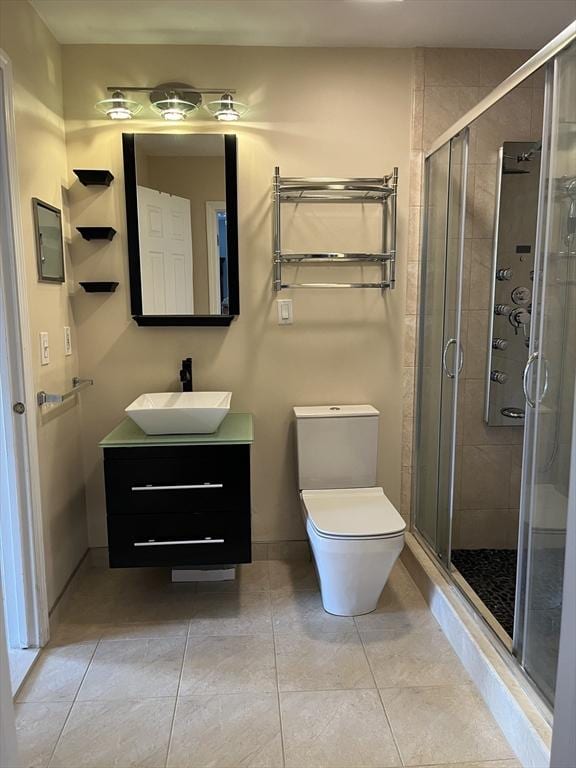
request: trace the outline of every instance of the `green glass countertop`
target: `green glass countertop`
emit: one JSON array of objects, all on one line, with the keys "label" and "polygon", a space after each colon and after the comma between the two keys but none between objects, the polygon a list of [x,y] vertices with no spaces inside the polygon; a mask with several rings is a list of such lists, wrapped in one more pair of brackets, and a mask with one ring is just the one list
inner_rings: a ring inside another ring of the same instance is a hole
[{"label": "green glass countertop", "polygon": [[131,419],[127,417],[98,444],[103,448],[132,447],[143,447],[222,444],[249,444],[253,442],[253,418],[251,414],[243,413],[228,413],[215,433],[205,434],[148,435]]}]

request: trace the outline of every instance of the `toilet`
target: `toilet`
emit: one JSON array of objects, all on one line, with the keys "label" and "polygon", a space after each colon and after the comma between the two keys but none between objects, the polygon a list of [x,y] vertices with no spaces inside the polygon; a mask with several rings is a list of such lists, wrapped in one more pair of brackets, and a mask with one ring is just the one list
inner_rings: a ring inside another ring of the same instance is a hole
[{"label": "toilet", "polygon": [[376,482],[379,412],[371,405],[295,406],[298,464],[298,477],[302,511],[319,579],[324,610],[332,614],[346,616],[362,615],[374,610],[391,571],[404,546],[405,522]]}]

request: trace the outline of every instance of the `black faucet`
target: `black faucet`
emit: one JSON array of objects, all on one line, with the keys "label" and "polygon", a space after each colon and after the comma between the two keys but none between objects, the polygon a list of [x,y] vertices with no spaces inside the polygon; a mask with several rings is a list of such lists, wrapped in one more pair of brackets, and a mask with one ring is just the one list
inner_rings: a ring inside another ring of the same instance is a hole
[{"label": "black faucet", "polygon": [[180,380],[182,383],[182,391],[187,392],[193,391],[192,368],[192,359],[193,358],[189,357],[182,360],[182,366],[179,373]]}]

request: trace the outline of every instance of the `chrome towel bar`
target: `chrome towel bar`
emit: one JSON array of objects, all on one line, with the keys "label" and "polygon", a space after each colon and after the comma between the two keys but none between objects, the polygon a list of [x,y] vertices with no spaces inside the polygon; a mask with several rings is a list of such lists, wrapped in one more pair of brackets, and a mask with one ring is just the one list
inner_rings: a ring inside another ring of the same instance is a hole
[{"label": "chrome towel bar", "polygon": [[[394,168],[392,173],[379,178],[311,178],[281,177],[279,167],[275,167],[273,183],[274,210],[273,215],[273,290],[277,292],[285,289],[304,288],[376,288],[382,290],[395,288],[398,168]],[[376,203],[382,205],[381,228],[381,252],[366,253],[352,252],[347,253],[329,252],[292,253],[281,250],[281,207],[283,203],[299,204],[304,203]],[[301,264],[367,264],[380,267],[380,280],[372,282],[284,282],[283,277],[283,266]]]},{"label": "chrome towel bar", "polygon": [[37,402],[39,406],[42,406],[50,404],[60,404],[71,398],[78,392],[94,384],[93,379],[82,379],[78,377],[74,377],[72,381],[72,389],[62,394],[51,394],[41,391],[37,393]]}]

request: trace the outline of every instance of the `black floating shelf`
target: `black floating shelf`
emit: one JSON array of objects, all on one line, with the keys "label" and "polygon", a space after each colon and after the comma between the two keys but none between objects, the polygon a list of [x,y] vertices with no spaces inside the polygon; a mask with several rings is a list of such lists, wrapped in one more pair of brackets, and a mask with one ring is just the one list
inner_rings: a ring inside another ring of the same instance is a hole
[{"label": "black floating shelf", "polygon": [[76,227],[77,231],[81,234],[84,239],[88,241],[98,239],[111,241],[116,233],[116,230],[112,227]]},{"label": "black floating shelf", "polygon": [[119,284],[118,282],[84,282],[79,283],[82,287],[87,293],[106,292],[110,293],[115,291]]},{"label": "black floating shelf", "polygon": [[113,174],[109,170],[87,169],[74,169],[73,172],[84,186],[110,186],[110,185],[114,178]]}]

